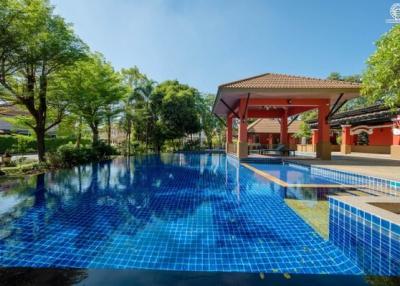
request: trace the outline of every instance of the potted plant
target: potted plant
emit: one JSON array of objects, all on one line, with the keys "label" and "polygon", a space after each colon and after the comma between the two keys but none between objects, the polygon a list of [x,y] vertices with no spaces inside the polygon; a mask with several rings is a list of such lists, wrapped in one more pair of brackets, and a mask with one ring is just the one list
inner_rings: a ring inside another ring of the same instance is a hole
[{"label": "potted plant", "polygon": [[6,165],[10,164],[12,156],[10,151],[6,150],[2,156],[2,161],[4,165]]}]

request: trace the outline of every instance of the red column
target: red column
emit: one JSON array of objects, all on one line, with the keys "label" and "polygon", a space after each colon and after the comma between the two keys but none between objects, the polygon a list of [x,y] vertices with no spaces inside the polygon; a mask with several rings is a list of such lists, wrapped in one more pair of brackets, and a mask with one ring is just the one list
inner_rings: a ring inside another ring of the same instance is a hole
[{"label": "red column", "polygon": [[319,133],[318,135],[318,129],[312,129],[312,136],[311,140],[312,148],[313,152],[316,152],[317,148],[318,140]]},{"label": "red column", "polygon": [[273,134],[271,133],[269,133],[269,147],[267,147],[272,149],[273,147]]},{"label": "red column", "polygon": [[286,145],[284,146],[288,146],[288,119],[287,110],[286,108],[283,115],[281,118],[280,143]]},{"label": "red column", "polygon": [[233,119],[230,113],[227,117],[227,121],[226,136],[226,140],[228,143],[232,143],[233,141],[232,125]]},{"label": "red column", "polygon": [[230,150],[229,149],[229,145],[232,144],[233,140],[232,126],[233,120],[233,119],[231,114],[228,114],[226,121],[227,126],[226,127],[226,152],[227,154]]},{"label": "red column", "polygon": [[329,104],[323,104],[319,106],[318,111],[318,138],[317,157],[324,160],[330,160],[331,158],[330,134],[330,127],[326,120],[327,115],[328,117],[330,106],[329,108]]},{"label": "red column", "polygon": [[239,128],[239,142],[246,143],[247,143],[247,120],[245,119],[240,119]]},{"label": "red column", "polygon": [[393,135],[393,139],[391,147],[391,157],[396,159],[400,159],[400,115],[399,115],[394,119],[393,120],[393,127],[392,131]]},{"label": "red column", "polygon": [[242,99],[240,100],[239,111],[240,118],[239,127],[238,141],[237,150],[237,156],[240,158],[246,158],[248,155],[247,131],[247,120],[246,99]]},{"label": "red column", "polygon": [[351,125],[342,125],[342,134],[341,139],[342,137],[341,148],[341,153],[346,154],[347,154],[351,153],[352,137],[350,133]]}]

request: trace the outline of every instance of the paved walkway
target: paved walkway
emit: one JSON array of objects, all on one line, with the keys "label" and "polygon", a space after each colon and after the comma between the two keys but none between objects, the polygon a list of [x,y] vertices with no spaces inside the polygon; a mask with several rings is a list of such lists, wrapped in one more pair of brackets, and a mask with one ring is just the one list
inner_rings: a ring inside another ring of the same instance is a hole
[{"label": "paved walkway", "polygon": [[12,155],[12,160],[16,160],[20,158],[24,158],[23,157],[29,160],[38,160],[38,155],[36,154],[31,154],[19,155],[15,154],[17,155]]},{"label": "paved walkway", "polygon": [[389,157],[391,155],[375,154],[353,153],[348,155],[344,155],[339,152],[332,152],[332,161],[327,161],[316,159],[304,160],[303,158],[302,162],[306,162],[315,166],[327,167],[372,176],[390,179],[400,181],[400,160],[395,160]]}]

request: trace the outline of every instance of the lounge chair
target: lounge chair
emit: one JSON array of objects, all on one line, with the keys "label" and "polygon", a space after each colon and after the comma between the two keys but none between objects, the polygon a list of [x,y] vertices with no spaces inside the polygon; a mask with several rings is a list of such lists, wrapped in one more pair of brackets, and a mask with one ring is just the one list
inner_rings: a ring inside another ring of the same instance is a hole
[{"label": "lounge chair", "polygon": [[292,153],[294,157],[295,155],[296,150],[290,149],[286,147],[286,146],[282,144],[278,144],[276,147],[277,148],[269,149],[260,149],[260,154],[264,155],[269,153],[271,152],[278,153],[283,156],[288,156]]}]

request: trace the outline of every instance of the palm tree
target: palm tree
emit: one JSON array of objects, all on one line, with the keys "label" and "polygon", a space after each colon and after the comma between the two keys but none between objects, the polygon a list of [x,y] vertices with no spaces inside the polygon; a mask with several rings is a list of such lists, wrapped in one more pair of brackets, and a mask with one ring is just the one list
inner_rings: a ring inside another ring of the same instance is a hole
[{"label": "palm tree", "polygon": [[141,84],[136,87],[133,94],[132,95],[137,99],[143,102],[144,102],[141,109],[138,105],[138,112],[142,111],[142,119],[144,119],[146,123],[145,142],[146,146],[146,150],[148,150],[148,142],[149,136],[148,136],[152,123],[153,125],[153,120],[151,120],[153,117],[151,113],[150,106],[151,96],[153,92],[156,82],[152,80],[146,79],[145,81],[141,82]]}]

